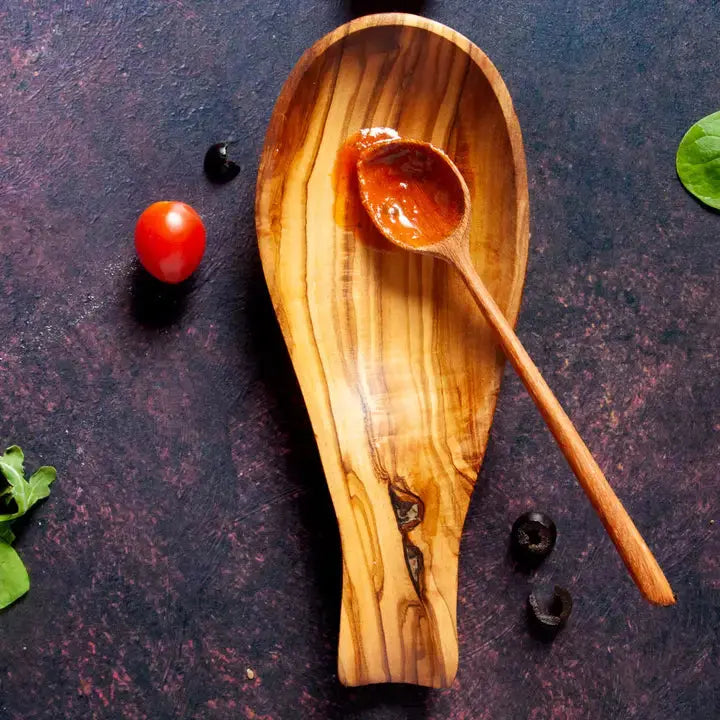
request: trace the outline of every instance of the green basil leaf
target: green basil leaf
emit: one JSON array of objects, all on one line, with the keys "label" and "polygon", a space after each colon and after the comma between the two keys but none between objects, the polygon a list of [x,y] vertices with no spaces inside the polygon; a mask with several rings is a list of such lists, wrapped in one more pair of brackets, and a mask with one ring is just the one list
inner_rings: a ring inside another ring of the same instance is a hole
[{"label": "green basil leaf", "polygon": [[29,590],[30,584],[27,570],[15,550],[8,544],[0,541],[0,609],[4,608],[14,602]]},{"label": "green basil leaf", "polygon": [[720,209],[720,110],[705,117],[693,125],[687,132],[681,141],[676,156],[676,165],[678,176],[687,190],[701,201],[716,209]]}]

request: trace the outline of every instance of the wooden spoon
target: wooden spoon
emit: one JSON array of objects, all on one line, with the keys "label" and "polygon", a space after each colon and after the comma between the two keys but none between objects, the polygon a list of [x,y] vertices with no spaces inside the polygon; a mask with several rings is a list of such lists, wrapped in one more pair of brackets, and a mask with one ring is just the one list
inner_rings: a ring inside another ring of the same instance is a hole
[{"label": "wooden spoon", "polygon": [[469,251],[471,200],[467,185],[460,171],[445,153],[428,143],[410,140],[390,139],[370,146],[362,154],[357,164],[360,191],[363,205],[377,227],[387,239],[404,249],[442,259],[458,270],[484,316],[495,332],[506,355],[522,380],[609,534],[635,582],[646,599],[657,605],[669,605],[675,602],[672,590],[660,567],[579,434],[526,351],[475,269]]},{"label": "wooden spoon", "polygon": [[[338,647],[338,676],[347,686],[399,681],[439,687],[451,686],[458,666],[457,604],[458,563],[463,525],[486,446],[505,362],[491,328],[477,311],[459,276],[446,264],[398,250],[380,235],[364,211],[356,188],[357,175],[338,173],[338,154],[348,138],[365,127],[386,127],[444,148],[465,175],[472,197],[471,255],[505,317],[513,323],[519,308],[526,267],[529,231],[527,177],[520,129],[509,94],[498,71],[482,51],[458,32],[425,18],[397,13],[361,17],[325,36],[304,54],[287,78],[270,120],[258,175],[256,209],[258,242],[265,278],[311,420],[340,531],[343,562],[343,584]],[[366,241],[371,230],[385,251]]]}]

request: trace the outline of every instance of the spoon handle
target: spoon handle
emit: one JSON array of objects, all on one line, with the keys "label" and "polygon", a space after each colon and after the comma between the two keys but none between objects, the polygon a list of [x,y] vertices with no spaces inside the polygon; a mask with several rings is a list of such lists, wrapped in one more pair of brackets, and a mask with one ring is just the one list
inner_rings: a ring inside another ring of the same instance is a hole
[{"label": "spoon handle", "polygon": [[579,434],[477,273],[467,253],[455,255],[447,258],[455,264],[485,317],[496,333],[506,355],[526,387],[582,487],[599,516],[637,586],[648,601],[658,605],[672,605],[675,601],[672,590],[663,572],[625,509]]}]

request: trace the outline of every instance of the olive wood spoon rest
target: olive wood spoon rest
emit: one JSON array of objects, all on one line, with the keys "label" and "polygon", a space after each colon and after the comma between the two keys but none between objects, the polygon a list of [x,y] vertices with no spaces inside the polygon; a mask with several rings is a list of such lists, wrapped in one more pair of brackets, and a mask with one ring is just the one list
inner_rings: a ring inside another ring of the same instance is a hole
[{"label": "olive wood spoon rest", "polygon": [[[355,175],[336,177],[337,154],[347,138],[362,128],[385,126],[444,148],[465,174],[473,202],[469,252],[505,317],[513,323],[518,311],[526,268],[528,237],[527,177],[520,130],[506,86],[488,58],[466,38],[438,23],[403,13],[361,17],[325,36],[301,57],[282,89],[270,121],[260,165],[256,198],[256,227],[265,278],[312,423],[339,527],[343,554],[343,582],[338,655],[338,678],[347,685],[400,681],[444,688],[452,684],[458,664],[457,613],[458,560],[462,527],[487,441],[505,361],[490,328],[478,312],[455,271],[440,262],[398,250],[380,236],[360,204]],[[387,249],[376,248],[371,235]]]},{"label": "olive wood spoon rest", "polygon": [[650,603],[669,606],[675,602],[672,590],[663,572],[628,514],[577,431],[518,338],[475,269],[469,250],[470,225],[472,200],[468,187],[460,171],[445,153],[428,143],[411,140],[391,139],[372,145],[362,153],[357,164],[359,187],[363,205],[378,228],[387,239],[406,250],[444,260],[458,271],[485,318],[493,329],[502,348],[526,387],[586,494],[590,500],[640,591]]}]

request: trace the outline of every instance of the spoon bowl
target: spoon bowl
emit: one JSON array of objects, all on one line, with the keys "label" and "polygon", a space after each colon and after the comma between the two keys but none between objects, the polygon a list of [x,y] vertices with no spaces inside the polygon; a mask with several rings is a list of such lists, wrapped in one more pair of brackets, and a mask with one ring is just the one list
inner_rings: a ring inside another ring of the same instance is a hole
[{"label": "spoon bowl", "polygon": [[469,189],[459,169],[443,151],[426,142],[395,138],[371,145],[361,152],[357,165],[358,185],[363,206],[381,233],[395,245],[414,252],[441,256],[446,246],[458,236],[465,238],[471,214],[471,201]]}]

